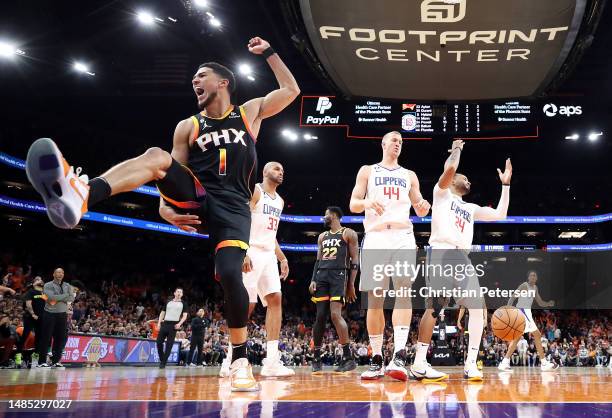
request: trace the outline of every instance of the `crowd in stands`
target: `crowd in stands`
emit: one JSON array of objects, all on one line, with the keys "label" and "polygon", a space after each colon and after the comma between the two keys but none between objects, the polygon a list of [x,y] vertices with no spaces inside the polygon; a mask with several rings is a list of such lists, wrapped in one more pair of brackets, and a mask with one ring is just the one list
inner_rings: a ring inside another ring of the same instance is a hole
[{"label": "crowd in stands", "polygon": [[[69,312],[69,332],[74,333],[147,338],[155,338],[157,318],[169,294],[152,285],[139,285],[134,282],[119,284],[113,281],[103,281],[96,290],[88,289],[79,293]],[[612,354],[612,316],[610,311],[535,310],[534,315],[542,333],[542,342],[547,358],[562,366],[587,366],[608,365]],[[203,361],[207,365],[219,365],[226,355],[228,336],[221,299],[205,299],[205,294],[194,286],[187,291],[190,317],[200,308],[205,309],[204,320],[206,325]],[[279,345],[282,361],[289,366],[307,366],[312,359],[311,340],[311,328],[314,318],[312,308],[304,306],[298,311],[285,308]],[[7,326],[14,330],[22,325],[23,307],[22,296],[33,279],[30,274],[31,268],[10,266],[3,271],[1,285],[14,291],[6,291],[0,298],[0,313],[8,315]],[[364,313],[354,306],[348,313],[348,321],[352,351],[360,365],[368,364],[371,353],[367,340]],[[265,356],[265,311],[260,307],[253,315],[249,324],[249,361],[259,366]],[[481,358],[486,366],[496,366],[507,352],[507,343],[496,338],[488,327],[483,337]],[[532,334],[521,340],[511,360],[512,365],[538,366],[539,362]],[[330,323],[324,338],[322,362],[327,365],[337,365],[343,353]],[[447,341],[458,365],[462,363],[466,349],[467,337],[450,332]],[[409,362],[414,358],[420,312],[414,311],[409,340],[406,348]],[[181,345],[181,363],[188,364],[187,354],[190,347],[189,319],[184,329],[177,334],[177,340]],[[384,353],[388,360],[392,355],[392,330],[389,322],[386,331]],[[456,316],[452,311],[448,314],[447,325],[455,325]]]}]

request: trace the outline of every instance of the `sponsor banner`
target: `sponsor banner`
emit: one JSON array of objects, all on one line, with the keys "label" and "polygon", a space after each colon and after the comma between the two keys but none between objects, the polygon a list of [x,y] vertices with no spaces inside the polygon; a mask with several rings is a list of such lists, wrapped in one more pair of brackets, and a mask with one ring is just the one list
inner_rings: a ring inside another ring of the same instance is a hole
[{"label": "sponsor banner", "polygon": [[[159,357],[157,351],[155,340],[135,339],[128,338],[78,334],[69,334],[68,338],[61,361],[67,363],[84,363],[88,362],[107,363],[159,363]],[[168,361],[171,363],[178,363],[179,343],[175,341]]]},{"label": "sponsor banner", "polygon": [[[517,0],[504,2],[487,0],[384,0],[384,7],[372,7],[372,2],[367,0],[299,0],[299,6],[304,26],[319,62],[344,95],[351,96],[423,100],[474,100],[533,96],[550,84],[575,46],[587,2],[580,0]],[[416,122],[408,116],[405,127],[410,128]]]},{"label": "sponsor banner", "polygon": [[[99,222],[159,232],[190,236],[196,238],[208,238],[207,234],[188,233],[168,224],[145,221],[137,219],[105,214],[94,212],[89,212],[82,217],[87,221]],[[611,221],[612,214],[605,214],[596,216],[584,217],[511,217],[496,223],[593,223]],[[5,206],[17,209],[32,211],[41,213],[45,212],[45,207],[41,203],[12,198],[0,195],[0,206]],[[535,249],[534,245],[508,244],[506,245],[472,245],[472,251],[504,251],[527,250]],[[548,251],[562,251],[566,250],[573,251],[597,251],[609,249],[611,244],[591,244],[578,246],[548,245]],[[281,215],[281,221],[292,223],[323,223],[323,216],[286,215]],[[290,251],[305,252],[316,252],[318,247],[314,244],[304,244],[280,243],[281,249]],[[363,223],[363,217],[355,216],[348,216],[343,218],[343,223]],[[420,218],[416,217],[410,217],[413,223],[431,223],[431,217]]]}]

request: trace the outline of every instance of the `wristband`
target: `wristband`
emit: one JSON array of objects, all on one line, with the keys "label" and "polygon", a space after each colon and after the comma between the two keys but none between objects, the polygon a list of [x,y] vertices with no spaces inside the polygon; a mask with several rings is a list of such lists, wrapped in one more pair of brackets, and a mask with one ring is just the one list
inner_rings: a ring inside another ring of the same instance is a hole
[{"label": "wristband", "polygon": [[276,52],[271,46],[264,50],[261,55],[266,59],[270,57],[272,55],[276,53]]},{"label": "wristband", "polygon": [[502,186],[508,186],[509,188],[510,184],[511,183],[505,184],[507,183],[502,183]]},{"label": "wristband", "polygon": [[462,151],[462,148],[458,147],[456,147],[451,150],[454,151],[455,149],[459,149],[459,151]]}]

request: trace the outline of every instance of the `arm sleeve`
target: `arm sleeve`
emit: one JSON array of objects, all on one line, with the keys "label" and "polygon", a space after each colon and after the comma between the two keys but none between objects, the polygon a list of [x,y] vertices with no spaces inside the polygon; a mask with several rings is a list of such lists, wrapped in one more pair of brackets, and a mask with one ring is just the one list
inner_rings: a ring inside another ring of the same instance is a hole
[{"label": "arm sleeve", "polygon": [[502,190],[499,202],[497,208],[483,207],[478,206],[475,212],[475,220],[487,221],[491,221],[502,220],[506,218],[509,204],[510,188],[509,186],[502,186]]}]

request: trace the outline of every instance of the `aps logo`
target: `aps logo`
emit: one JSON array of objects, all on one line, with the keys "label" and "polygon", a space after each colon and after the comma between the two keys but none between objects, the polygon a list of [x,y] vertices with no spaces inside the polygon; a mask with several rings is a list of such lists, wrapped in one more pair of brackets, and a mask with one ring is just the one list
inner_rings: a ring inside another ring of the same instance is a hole
[{"label": "aps logo", "polygon": [[571,105],[565,106],[558,106],[553,103],[549,103],[544,105],[543,110],[544,114],[548,117],[553,117],[558,115],[562,115],[568,117],[575,115],[582,115],[582,110],[581,106],[575,106]]}]

